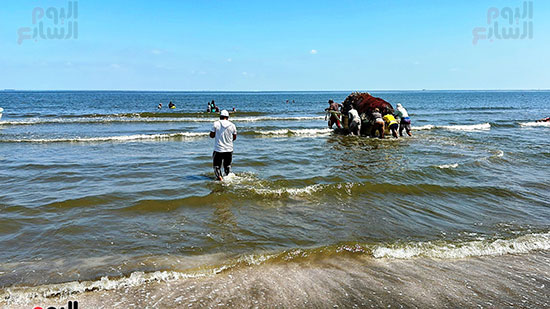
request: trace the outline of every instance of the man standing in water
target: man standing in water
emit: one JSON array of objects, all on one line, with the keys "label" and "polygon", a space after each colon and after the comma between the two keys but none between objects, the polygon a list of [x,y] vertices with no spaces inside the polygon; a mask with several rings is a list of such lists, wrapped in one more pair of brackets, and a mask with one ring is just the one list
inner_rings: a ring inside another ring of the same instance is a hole
[{"label": "man standing in water", "polygon": [[411,128],[411,120],[407,111],[400,103],[398,103],[396,109],[396,116],[400,118],[399,133],[400,136],[403,136],[403,130],[405,130],[408,135],[412,137]]},{"label": "man standing in water", "polygon": [[213,165],[215,174],[217,180],[222,181],[223,179],[221,170],[222,162],[223,160],[224,171],[226,176],[231,172],[231,168],[233,149],[233,142],[237,137],[237,131],[235,125],[229,121],[229,114],[227,110],[222,110],[220,114],[220,119],[214,123],[210,133],[210,137],[215,139],[215,145],[213,155]]}]

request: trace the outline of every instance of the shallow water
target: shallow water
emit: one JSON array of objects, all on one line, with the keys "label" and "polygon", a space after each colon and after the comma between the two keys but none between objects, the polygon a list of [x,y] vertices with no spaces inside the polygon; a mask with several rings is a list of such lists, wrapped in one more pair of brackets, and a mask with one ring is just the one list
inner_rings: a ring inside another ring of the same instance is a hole
[{"label": "shallow water", "polygon": [[[5,109],[0,128],[0,285],[3,289],[87,280],[94,282],[104,276],[126,278],[137,272],[173,271],[180,274],[210,274],[240,266],[345,254],[351,251],[370,259],[465,259],[487,256],[526,254],[550,250],[550,190],[548,137],[550,126],[533,121],[550,115],[550,92],[421,92],[373,92],[395,105],[400,101],[410,112],[413,122],[413,138],[383,140],[336,135],[326,128],[323,110],[328,99],[343,100],[348,93],[333,92],[267,93],[55,92],[28,92],[0,93],[0,106]],[[222,183],[214,182],[211,164],[213,141],[206,136],[216,116],[202,112],[212,98],[223,108],[239,110],[231,116],[240,134],[235,144],[233,175]],[[165,104],[173,100],[178,109],[156,111],[159,100]]]}]

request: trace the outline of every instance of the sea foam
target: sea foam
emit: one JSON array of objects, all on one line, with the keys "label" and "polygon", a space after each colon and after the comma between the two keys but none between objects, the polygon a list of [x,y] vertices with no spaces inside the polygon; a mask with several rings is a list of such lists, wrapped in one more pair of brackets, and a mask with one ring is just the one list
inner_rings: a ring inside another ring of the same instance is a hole
[{"label": "sea foam", "polygon": [[550,127],[550,122],[526,122],[518,124],[522,127]]},{"label": "sea foam", "polygon": [[373,249],[373,256],[376,258],[387,258],[408,259],[420,257],[424,257],[444,259],[455,259],[480,256],[495,256],[509,254],[517,254],[526,253],[536,250],[550,250],[550,233],[543,233],[541,234],[529,234],[513,239],[481,240],[468,242],[457,244],[442,244],[430,242],[423,242],[392,246],[378,246]]}]

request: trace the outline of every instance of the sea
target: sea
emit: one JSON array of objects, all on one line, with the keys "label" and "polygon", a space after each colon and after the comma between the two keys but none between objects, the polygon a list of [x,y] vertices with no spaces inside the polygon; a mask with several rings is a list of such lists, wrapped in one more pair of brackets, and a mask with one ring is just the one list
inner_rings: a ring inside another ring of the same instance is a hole
[{"label": "sea", "polygon": [[[324,110],[330,98],[341,103],[351,92],[238,92],[11,91],[0,93],[0,105],[4,110],[0,123],[0,308],[60,307],[77,300],[80,308],[179,308],[196,307],[291,308],[382,307],[488,308],[495,307],[537,308],[550,307],[550,124],[535,121],[550,116],[550,91],[371,91],[372,95],[406,107],[412,119],[412,137],[378,139],[337,134],[328,128]],[[212,166],[213,140],[207,135],[219,115],[205,111],[211,99],[222,109],[237,110],[229,116],[239,132],[234,144],[233,171],[223,182],[215,181]],[[177,108],[166,108],[171,100]]]}]

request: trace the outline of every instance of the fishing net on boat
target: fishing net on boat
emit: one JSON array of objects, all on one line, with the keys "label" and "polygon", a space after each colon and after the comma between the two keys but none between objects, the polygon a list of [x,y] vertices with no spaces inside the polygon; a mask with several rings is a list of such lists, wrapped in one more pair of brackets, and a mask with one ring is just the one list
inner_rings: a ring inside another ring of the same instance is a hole
[{"label": "fishing net on boat", "polygon": [[393,114],[394,110],[391,104],[384,100],[380,98],[374,97],[368,93],[354,92],[345,99],[343,103],[343,112],[346,116],[353,105],[357,110],[359,114],[370,114],[377,107],[383,115],[388,114]]}]

